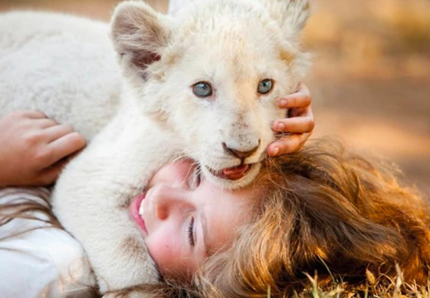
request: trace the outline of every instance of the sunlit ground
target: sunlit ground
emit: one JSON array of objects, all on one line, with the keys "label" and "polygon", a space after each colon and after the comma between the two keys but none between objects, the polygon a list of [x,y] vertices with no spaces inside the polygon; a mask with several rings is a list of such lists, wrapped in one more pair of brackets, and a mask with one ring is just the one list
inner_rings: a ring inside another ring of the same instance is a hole
[{"label": "sunlit ground", "polygon": [[[314,55],[314,64],[306,81],[312,92],[317,125],[314,136],[335,135],[344,139],[346,143],[364,151],[369,151],[390,159],[399,165],[404,173],[404,180],[418,186],[430,198],[430,1],[426,0],[315,0],[313,7],[314,11],[304,35],[305,45]],[[117,1],[107,0],[74,1],[70,0],[55,1],[51,0],[0,0],[0,10],[31,8],[75,13],[107,21]],[[167,6],[164,0],[148,1],[158,10],[165,11]]]}]

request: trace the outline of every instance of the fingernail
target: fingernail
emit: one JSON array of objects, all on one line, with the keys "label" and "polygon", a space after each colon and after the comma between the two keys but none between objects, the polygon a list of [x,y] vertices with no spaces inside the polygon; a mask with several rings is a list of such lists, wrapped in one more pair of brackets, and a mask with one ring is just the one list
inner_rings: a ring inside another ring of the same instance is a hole
[{"label": "fingernail", "polygon": [[282,99],[278,101],[278,105],[282,107],[287,105],[287,100],[286,99]]},{"label": "fingernail", "polygon": [[276,147],[272,149],[272,156],[274,156],[278,155],[280,151],[279,147]]},{"label": "fingernail", "polygon": [[283,131],[286,127],[286,125],[284,123],[280,122],[277,124],[277,129]]}]

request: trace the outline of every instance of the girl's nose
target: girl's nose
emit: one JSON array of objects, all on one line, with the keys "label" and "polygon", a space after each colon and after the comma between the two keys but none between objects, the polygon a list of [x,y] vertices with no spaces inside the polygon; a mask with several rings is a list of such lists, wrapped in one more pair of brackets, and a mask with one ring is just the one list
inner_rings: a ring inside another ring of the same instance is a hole
[{"label": "girl's nose", "polygon": [[154,191],[153,195],[155,214],[157,218],[161,220],[165,220],[172,216],[180,216],[185,214],[189,211],[193,210],[194,207],[192,203],[187,197],[186,192],[182,188],[165,185],[159,187]]}]

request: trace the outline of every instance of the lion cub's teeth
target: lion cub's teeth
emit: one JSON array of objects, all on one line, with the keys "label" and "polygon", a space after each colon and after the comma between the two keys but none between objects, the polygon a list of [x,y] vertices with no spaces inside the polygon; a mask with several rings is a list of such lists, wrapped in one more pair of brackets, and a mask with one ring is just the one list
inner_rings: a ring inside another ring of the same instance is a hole
[{"label": "lion cub's teeth", "polygon": [[139,208],[139,214],[142,218],[143,216],[144,209],[143,204],[143,199],[142,201]]}]

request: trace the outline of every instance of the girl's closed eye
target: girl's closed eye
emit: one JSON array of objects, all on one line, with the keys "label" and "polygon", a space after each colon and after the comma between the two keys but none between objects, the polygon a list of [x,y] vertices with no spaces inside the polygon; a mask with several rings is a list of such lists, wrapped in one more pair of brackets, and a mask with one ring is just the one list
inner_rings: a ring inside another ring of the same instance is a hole
[{"label": "girl's closed eye", "polygon": [[190,224],[189,222],[188,229],[188,234],[189,242],[191,246],[195,246],[194,235],[194,217],[191,217]]}]

